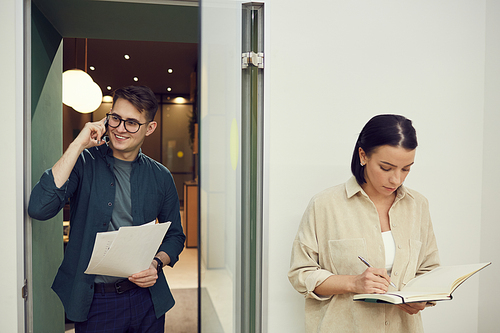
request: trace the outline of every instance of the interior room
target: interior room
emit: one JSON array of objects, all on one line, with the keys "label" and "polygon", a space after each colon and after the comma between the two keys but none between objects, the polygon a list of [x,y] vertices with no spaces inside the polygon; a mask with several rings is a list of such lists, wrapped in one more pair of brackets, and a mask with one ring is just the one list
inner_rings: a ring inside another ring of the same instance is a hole
[{"label": "interior room", "polygon": [[[170,170],[174,178],[181,206],[181,217],[184,231],[186,235],[186,246],[175,268],[165,267],[164,272],[176,301],[176,306],[167,314],[166,327],[167,332],[197,332],[198,245],[197,218],[198,201],[197,170],[198,149],[197,134],[196,86],[198,47],[196,43],[180,43],[110,40],[78,38],[63,38],[63,77],[76,69],[87,73],[100,89],[98,108],[91,112],[83,106],[71,107],[63,103],[63,151],[72,142],[86,122],[99,120],[105,117],[112,107],[112,94],[114,89],[130,85],[146,85],[153,90],[159,100],[159,109],[154,120],[159,124],[156,131],[146,139],[142,147],[142,152],[163,164]],[[68,242],[71,223],[69,216],[69,204],[64,211],[64,244]],[[66,319],[66,332],[73,332],[73,324]],[[78,93],[82,93],[80,84]]]}]

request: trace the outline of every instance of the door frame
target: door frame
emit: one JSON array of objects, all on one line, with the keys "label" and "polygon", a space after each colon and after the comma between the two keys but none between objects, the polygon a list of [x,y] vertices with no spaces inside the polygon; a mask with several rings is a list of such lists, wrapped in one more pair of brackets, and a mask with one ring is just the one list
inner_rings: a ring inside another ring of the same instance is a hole
[{"label": "door frame", "polygon": [[[24,229],[21,236],[24,242],[22,247],[24,260],[24,281],[26,281],[26,294],[25,303],[23,307],[24,327],[24,332],[33,332],[35,328],[33,326],[34,315],[33,302],[33,262],[32,221],[27,212],[28,203],[33,184],[32,179],[32,118],[32,105],[31,101],[32,91],[32,65],[31,61],[32,51],[32,0],[19,0],[23,5],[23,64],[23,68],[24,72],[23,77],[23,147],[23,173],[24,177],[23,188],[23,209]],[[160,3],[163,5],[170,5],[193,6],[193,1],[173,1],[170,3]],[[122,3],[123,6],[127,3],[135,3],[139,5],[147,5],[149,2],[128,0]],[[113,2],[116,6],[122,5],[110,0],[97,0],[104,2],[108,1]]]}]

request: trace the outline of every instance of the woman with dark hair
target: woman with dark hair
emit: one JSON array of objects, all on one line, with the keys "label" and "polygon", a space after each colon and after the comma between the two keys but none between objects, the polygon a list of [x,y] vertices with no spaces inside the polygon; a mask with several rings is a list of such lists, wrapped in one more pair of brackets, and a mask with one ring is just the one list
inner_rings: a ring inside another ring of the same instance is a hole
[{"label": "woman with dark hair", "polygon": [[[351,170],[354,176],[345,183],[325,190],[313,197],[304,214],[293,245],[289,279],[294,288],[306,297],[306,332],[422,332],[423,328],[420,313],[428,304],[424,302],[398,305],[357,302],[352,301],[354,293],[384,293],[391,290],[400,289],[413,278],[439,266],[439,257],[426,198],[414,190],[406,188],[403,184],[414,162],[417,139],[411,120],[399,115],[379,115],[372,118],[364,127],[359,135],[352,157]],[[367,267],[357,256],[366,259],[372,267]]]}]

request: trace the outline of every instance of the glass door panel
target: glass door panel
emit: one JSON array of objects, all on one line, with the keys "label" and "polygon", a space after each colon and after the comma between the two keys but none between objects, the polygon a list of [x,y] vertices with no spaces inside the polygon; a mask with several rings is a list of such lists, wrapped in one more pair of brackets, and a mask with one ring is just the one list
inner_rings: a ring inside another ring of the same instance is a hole
[{"label": "glass door panel", "polygon": [[234,1],[218,1],[207,0],[201,2],[200,108],[200,249],[199,253],[200,275],[200,332],[238,332],[241,294],[240,256],[241,212],[241,166],[239,152],[239,133],[241,133],[241,37],[241,3]]},{"label": "glass door panel", "polygon": [[200,275],[200,332],[259,332],[261,327],[262,253],[262,188],[263,68],[259,63],[263,58],[263,5],[255,3],[244,4],[234,1],[215,1],[207,0],[201,2],[201,55],[200,78]]}]

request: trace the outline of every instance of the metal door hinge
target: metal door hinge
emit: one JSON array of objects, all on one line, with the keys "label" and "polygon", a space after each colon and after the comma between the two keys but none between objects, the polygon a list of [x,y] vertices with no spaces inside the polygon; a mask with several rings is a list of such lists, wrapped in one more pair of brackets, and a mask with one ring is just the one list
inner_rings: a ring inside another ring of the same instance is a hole
[{"label": "metal door hinge", "polygon": [[24,284],[22,288],[22,298],[26,300],[27,300],[28,296],[28,292],[27,279],[26,281],[25,279]]},{"label": "metal door hinge", "polygon": [[256,67],[260,68],[264,68],[264,53],[256,53],[254,51],[242,53],[242,69],[244,69],[248,68],[248,65],[251,64]]}]

